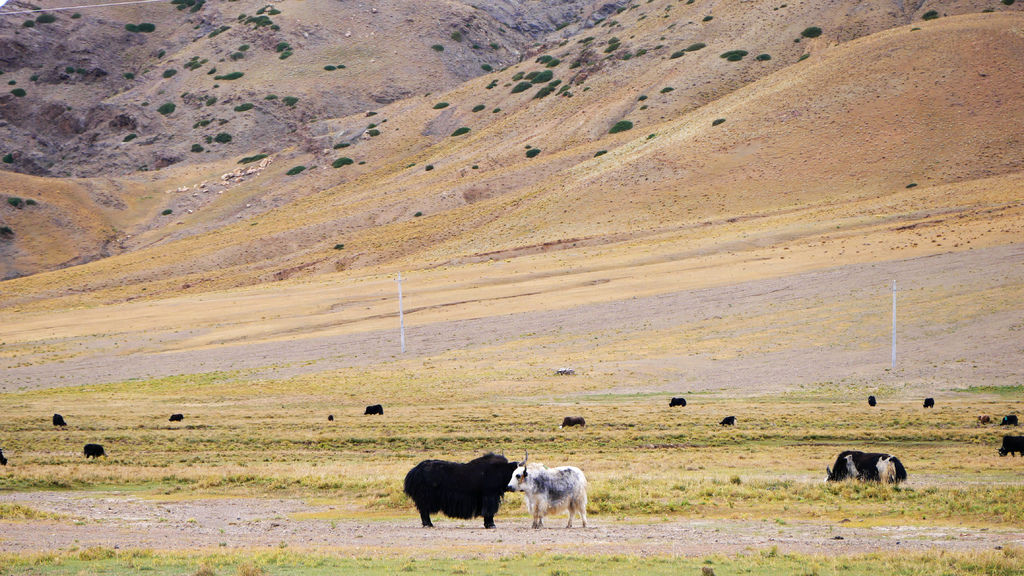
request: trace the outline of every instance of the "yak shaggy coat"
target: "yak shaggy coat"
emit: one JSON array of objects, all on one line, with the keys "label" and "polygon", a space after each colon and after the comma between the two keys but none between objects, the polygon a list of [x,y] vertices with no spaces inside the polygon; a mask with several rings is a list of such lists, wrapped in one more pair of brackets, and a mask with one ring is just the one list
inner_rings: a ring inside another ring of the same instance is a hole
[{"label": "yak shaggy coat", "polygon": [[858,451],[843,451],[838,456],[832,469],[826,468],[827,474],[826,481],[841,481],[847,479],[853,479],[896,484],[907,479],[907,473],[899,459],[892,455],[879,453],[865,453]]},{"label": "yak shaggy coat", "polygon": [[509,461],[503,456],[490,453],[466,463],[460,463],[441,460],[425,460],[416,465],[405,477],[404,491],[415,503],[424,527],[433,527],[429,514],[441,512],[450,517],[465,519],[483,516],[485,528],[495,528],[493,517],[497,512],[510,478],[518,463]]},{"label": "yak shaggy coat", "polygon": [[587,526],[586,508],[587,504],[586,479],[582,471],[577,467],[566,466],[549,469],[540,464],[532,463],[525,467],[519,466],[514,472],[508,486],[509,491],[524,491],[526,508],[533,518],[532,528],[542,528],[544,515],[568,511],[568,519],[567,528],[571,528],[574,515],[579,514],[583,527]]}]

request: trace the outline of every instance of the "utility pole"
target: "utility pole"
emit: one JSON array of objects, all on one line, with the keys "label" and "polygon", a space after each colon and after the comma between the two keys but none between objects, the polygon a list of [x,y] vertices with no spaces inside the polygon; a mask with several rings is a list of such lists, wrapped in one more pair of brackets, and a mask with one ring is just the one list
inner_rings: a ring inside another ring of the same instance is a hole
[{"label": "utility pole", "polygon": [[399,271],[398,276],[398,324],[401,330],[401,354],[406,354],[406,317],[401,309],[401,274]]},{"label": "utility pole", "polygon": [[895,371],[896,365],[896,284],[894,279],[892,285],[892,332],[891,355],[891,367],[892,371]]}]

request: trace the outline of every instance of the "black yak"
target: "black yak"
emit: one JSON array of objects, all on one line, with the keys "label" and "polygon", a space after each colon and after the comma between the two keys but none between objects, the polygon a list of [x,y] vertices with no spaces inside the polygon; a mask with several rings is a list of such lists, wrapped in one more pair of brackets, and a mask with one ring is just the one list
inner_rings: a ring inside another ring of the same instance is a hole
[{"label": "black yak", "polygon": [[334,421],[334,417],[332,413],[330,416],[329,414],[327,420],[332,422]]},{"label": "black yak", "polygon": [[868,398],[868,402],[869,406],[873,407],[876,406],[877,402],[875,396],[871,395]]},{"label": "black yak", "polygon": [[672,397],[669,406],[671,407],[680,406],[685,407],[687,404],[685,398],[681,397]]},{"label": "black yak", "polygon": [[1000,425],[1005,426],[1009,425],[1016,426],[1018,425],[1018,419],[1017,415],[1010,414],[1012,415],[1007,415],[1002,418]]},{"label": "black yak", "polygon": [[52,422],[53,426],[65,427],[66,423],[62,415],[55,413],[52,418]]},{"label": "black yak", "polygon": [[183,421],[183,414],[178,413],[174,413],[176,414],[172,414],[169,418],[169,421],[174,422],[179,422]]},{"label": "black yak", "polygon": [[9,460],[5,457],[4,457],[2,449],[0,449],[0,465],[6,466],[8,461]]},{"label": "black yak", "polygon": [[924,399],[923,407],[926,408],[933,408],[935,404],[934,399],[930,397]]},{"label": "black yak", "polygon": [[1004,456],[1008,454],[1015,455],[1015,453],[1024,455],[1024,436],[1003,436],[1002,445],[999,451],[999,456]]},{"label": "black yak", "polygon": [[488,453],[467,463],[460,463],[434,459],[422,461],[409,471],[404,480],[404,492],[414,501],[424,527],[433,527],[429,514],[441,512],[450,517],[466,519],[483,516],[485,528],[495,528],[493,517],[498,510],[504,494],[518,463],[508,461],[504,456]]},{"label": "black yak", "polygon": [[723,418],[723,419],[720,423],[721,426],[730,426],[735,425],[736,421],[736,417],[734,416],[730,416]]},{"label": "black yak", "polygon": [[563,419],[562,423],[559,428],[578,426],[585,427],[586,423],[584,418],[579,416],[568,416]]},{"label": "black yak", "polygon": [[105,456],[105,452],[103,446],[99,444],[89,443],[84,445],[83,453],[86,457],[91,458],[96,458],[101,456]]},{"label": "black yak", "polygon": [[368,405],[365,409],[364,415],[383,415],[383,409],[381,404],[377,404],[375,405]]},{"label": "black yak", "polygon": [[826,466],[827,476],[826,481],[840,481],[849,478],[895,484],[907,480],[907,473],[899,459],[889,454],[877,453],[866,453],[858,451],[843,451],[838,456],[831,470]]}]

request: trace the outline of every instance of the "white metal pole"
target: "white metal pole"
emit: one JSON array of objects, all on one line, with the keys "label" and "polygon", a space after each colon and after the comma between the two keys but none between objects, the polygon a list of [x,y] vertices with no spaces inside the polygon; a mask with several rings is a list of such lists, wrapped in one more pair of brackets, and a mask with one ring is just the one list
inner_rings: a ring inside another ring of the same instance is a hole
[{"label": "white metal pole", "polygon": [[891,369],[895,372],[896,362],[896,284],[894,279],[892,285],[892,333],[891,356]]},{"label": "white metal pole", "polygon": [[406,343],[404,321],[404,316],[402,299],[401,275],[399,271],[397,280],[398,288],[398,302],[399,306],[400,328],[401,350],[403,354],[406,352]]}]

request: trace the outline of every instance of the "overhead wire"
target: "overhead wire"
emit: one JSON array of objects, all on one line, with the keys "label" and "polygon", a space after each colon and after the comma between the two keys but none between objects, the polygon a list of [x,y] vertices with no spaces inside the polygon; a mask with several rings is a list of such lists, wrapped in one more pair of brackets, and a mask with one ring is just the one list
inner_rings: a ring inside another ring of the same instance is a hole
[{"label": "overhead wire", "polygon": [[18,14],[22,14],[42,12],[49,12],[69,10],[114,6],[136,4],[141,4],[157,2],[167,2],[167,0],[128,0],[130,1],[96,4],[75,6],[47,8],[15,11],[0,12],[0,16]]}]

